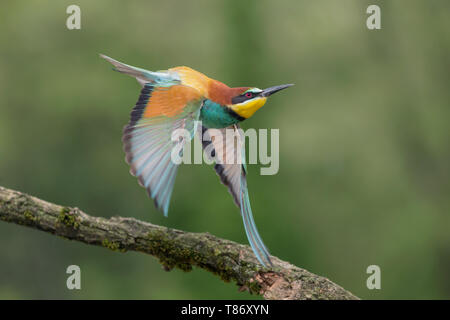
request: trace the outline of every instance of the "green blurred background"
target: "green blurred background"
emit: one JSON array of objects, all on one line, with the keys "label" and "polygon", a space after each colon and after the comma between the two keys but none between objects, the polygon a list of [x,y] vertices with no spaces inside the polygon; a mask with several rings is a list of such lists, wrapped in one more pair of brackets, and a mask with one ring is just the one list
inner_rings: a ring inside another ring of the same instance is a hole
[{"label": "green blurred background", "polygon": [[[0,16],[0,184],[63,205],[76,206],[93,215],[111,216],[121,215],[194,232],[205,232],[247,244],[238,210],[210,166],[183,166],[178,175],[168,219],[162,216],[128,170],[121,144],[121,131],[138,96],[139,84],[133,79],[112,71],[109,64],[97,56],[101,52],[124,62],[154,71],[185,64],[232,86],[250,85],[261,87],[293,82],[297,85],[277,95],[251,119],[242,124],[244,128],[280,128],[280,172],[275,176],[261,176],[257,165],[250,166],[249,185],[257,225],[272,254],[328,278],[364,299],[397,298],[450,298],[450,236],[449,232],[450,128],[450,36],[449,1],[363,1],[359,0],[281,1],[3,1]],[[0,222],[0,298],[35,298],[238,299],[259,298],[239,291],[234,284],[226,284],[204,270],[165,272],[153,257],[135,253],[122,254],[61,239],[44,233]],[[67,291],[65,268],[74,263],[82,269],[82,291]],[[381,5],[383,30],[366,29],[366,7],[371,4]],[[82,30],[66,30],[66,7],[72,3],[81,6]],[[368,290],[366,268],[373,264],[381,266],[382,290]]]}]

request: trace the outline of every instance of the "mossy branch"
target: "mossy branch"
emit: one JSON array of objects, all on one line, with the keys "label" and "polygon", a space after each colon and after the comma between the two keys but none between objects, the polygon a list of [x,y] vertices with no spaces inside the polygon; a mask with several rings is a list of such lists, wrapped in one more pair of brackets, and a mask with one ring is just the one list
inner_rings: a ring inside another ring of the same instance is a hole
[{"label": "mossy branch", "polygon": [[176,267],[189,272],[194,265],[220,276],[225,281],[234,281],[244,290],[261,295],[266,299],[357,299],[357,297],[325,278],[311,273],[272,256],[274,267],[270,269],[261,268],[249,247],[205,233],[193,233],[168,228],[136,220],[131,218],[113,217],[109,219],[89,216],[77,208],[66,207],[47,202],[20,192],[0,187],[0,220],[26,226],[53,234],[67,239],[79,241],[87,244],[101,246],[118,252],[135,251],[152,255],[158,258],[165,268],[169,270]]}]

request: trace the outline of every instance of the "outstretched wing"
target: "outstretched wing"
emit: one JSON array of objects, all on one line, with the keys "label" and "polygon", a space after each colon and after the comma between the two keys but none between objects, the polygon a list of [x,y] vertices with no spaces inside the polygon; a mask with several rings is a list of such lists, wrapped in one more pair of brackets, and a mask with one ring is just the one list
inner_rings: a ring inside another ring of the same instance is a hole
[{"label": "outstretched wing", "polygon": [[232,195],[236,204],[240,209],[246,234],[250,244],[256,256],[263,266],[272,265],[270,255],[259,234],[254,221],[249,199],[246,176],[247,171],[245,160],[245,152],[244,137],[242,131],[237,124],[229,127],[221,129],[208,129],[202,126],[199,130],[203,137],[201,138],[204,150],[207,156],[216,162],[214,169],[220,178],[221,182],[226,186]]},{"label": "outstretched wing", "polygon": [[[127,65],[105,56],[101,56],[114,65],[118,71],[135,77],[143,86],[138,100],[131,113],[130,122],[125,126],[122,139],[127,162],[130,166],[130,173],[137,177],[140,184],[147,189],[148,195],[154,199],[156,207],[162,210],[166,217],[168,213],[168,209],[177,171],[178,165],[172,161],[172,150],[181,150],[187,139],[191,139],[196,131],[196,125],[203,99],[199,91],[192,87],[183,85],[175,73],[167,72],[153,72]],[[179,129],[187,129],[188,135],[172,141],[172,133]]]},{"label": "outstretched wing", "polygon": [[167,88],[161,87],[155,87],[147,83],[142,90],[138,101],[132,112],[129,124],[125,127],[122,139],[127,162],[131,167],[130,172],[138,178],[140,184],[147,189],[148,195],[155,200],[156,207],[162,210],[166,217],[168,213],[168,209],[177,171],[178,165],[172,161],[172,150],[182,150],[182,145],[186,144],[186,137],[172,142],[172,134],[175,130],[184,129],[188,131],[188,138],[191,139],[196,130],[195,126],[198,119],[202,99],[194,89],[182,85],[178,85]]}]

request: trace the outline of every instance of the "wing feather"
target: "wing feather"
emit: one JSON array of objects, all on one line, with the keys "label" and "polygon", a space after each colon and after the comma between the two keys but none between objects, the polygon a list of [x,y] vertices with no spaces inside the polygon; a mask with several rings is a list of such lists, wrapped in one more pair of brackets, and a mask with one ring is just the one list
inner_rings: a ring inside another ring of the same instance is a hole
[{"label": "wing feather", "polygon": [[241,129],[236,125],[230,127],[221,129],[208,129],[202,126],[199,131],[202,135],[202,145],[205,150],[212,147],[212,152],[206,154],[216,162],[214,168],[222,183],[226,186],[233,197],[235,204],[239,207],[247,237],[254,252],[260,263],[265,266],[272,265],[270,255],[259,234],[253,216],[248,193],[246,175],[245,152],[244,137]]},{"label": "wing feather", "polygon": [[172,133],[178,129],[186,129],[190,133],[187,138],[192,138],[196,129],[196,121],[199,117],[199,113],[203,100],[204,88],[196,88],[194,82],[184,83],[176,69],[154,72],[128,65],[104,55],[99,55],[114,66],[115,70],[133,77],[143,86],[138,100],[130,115],[130,122],[124,127],[122,139],[127,162],[130,166],[130,173],[138,178],[139,184],[146,188],[150,197],[154,199],[156,206],[167,216],[170,199],[172,193],[178,166],[172,162],[171,154],[174,147],[179,148],[186,143],[186,138],[172,141]]},{"label": "wing feather", "polygon": [[139,184],[147,189],[148,195],[154,199],[156,207],[162,211],[167,217],[170,200],[178,167],[172,162],[171,155],[172,151],[177,145],[187,143],[184,139],[177,141],[172,141],[172,132],[178,129],[185,129],[191,132],[195,132],[195,122],[198,118],[202,100],[201,95],[192,88],[181,85],[177,85],[168,88],[155,86],[147,82],[142,89],[137,103],[130,116],[130,122],[124,129],[122,138],[127,162],[130,166],[130,173],[138,178]]}]

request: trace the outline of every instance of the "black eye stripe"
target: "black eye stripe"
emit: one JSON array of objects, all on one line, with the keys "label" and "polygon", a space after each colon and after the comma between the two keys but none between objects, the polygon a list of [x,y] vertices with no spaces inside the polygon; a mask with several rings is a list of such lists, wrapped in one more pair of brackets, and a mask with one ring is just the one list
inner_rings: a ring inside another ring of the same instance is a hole
[{"label": "black eye stripe", "polygon": [[[244,102],[244,101],[249,100],[255,97],[256,95],[255,93],[251,92],[246,92],[242,94],[233,98],[232,99],[232,104],[238,104]],[[248,97],[247,94],[250,94]]]},{"label": "black eye stripe", "polygon": [[241,103],[249,99],[249,98],[239,95],[241,96],[239,96],[232,98],[232,104],[236,104]]}]

